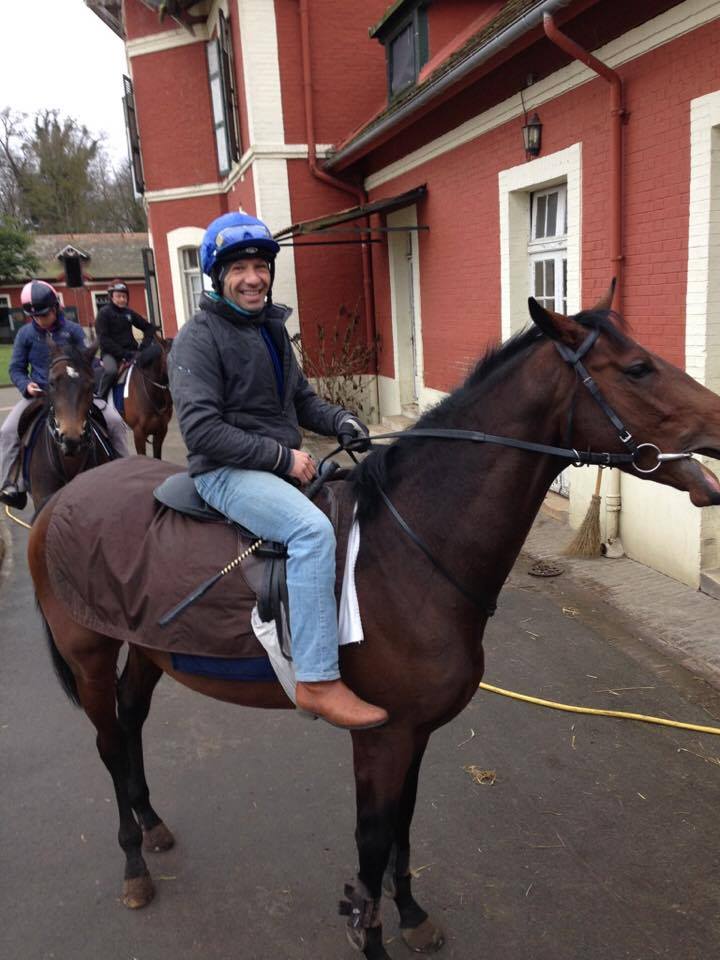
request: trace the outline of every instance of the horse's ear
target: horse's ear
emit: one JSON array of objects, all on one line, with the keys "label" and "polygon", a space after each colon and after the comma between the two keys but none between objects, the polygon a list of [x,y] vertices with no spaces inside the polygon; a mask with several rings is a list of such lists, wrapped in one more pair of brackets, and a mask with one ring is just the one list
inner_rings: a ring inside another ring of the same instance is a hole
[{"label": "horse's ear", "polygon": [[611,310],[611,307],[617,282],[615,277],[613,277],[609,288],[601,299],[592,307],[590,312],[599,312]]},{"label": "horse's ear", "polygon": [[561,333],[559,327],[559,321],[567,319],[560,315],[547,310],[539,304],[535,298],[529,296],[528,301],[528,305],[531,318],[536,325],[540,328],[545,335],[552,339],[561,339]]}]

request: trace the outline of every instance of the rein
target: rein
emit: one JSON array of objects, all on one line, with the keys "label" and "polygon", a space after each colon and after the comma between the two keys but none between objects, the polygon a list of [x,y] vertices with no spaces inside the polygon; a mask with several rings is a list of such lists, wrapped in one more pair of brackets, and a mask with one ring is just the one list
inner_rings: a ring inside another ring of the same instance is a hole
[{"label": "rein", "polygon": [[[563,344],[552,341],[561,357],[574,368],[576,374],[618,433],[618,437],[628,453],[593,452],[542,444],[470,430],[454,429],[414,428],[404,431],[375,435],[372,440],[436,439],[463,440],[480,443],[488,443],[550,455],[568,460],[574,466],[594,465],[602,468],[631,464],[639,474],[653,474],[664,462],[693,458],[693,452],[662,453],[657,445],[647,442],[638,444],[621,419],[607,402],[596,383],[581,361],[598,339],[601,330],[594,328],[575,352]],[[376,480],[378,491],[389,512],[404,532],[448,581],[487,616],[492,616],[496,608],[496,601],[482,598],[469,591],[440,563],[420,537],[413,531]],[[367,438],[363,437],[344,442],[319,463],[318,473],[323,475],[323,466],[329,458],[344,449],[357,462],[353,450],[367,445]],[[648,468],[640,467],[636,461],[643,450],[655,451],[655,464]],[[571,433],[574,404],[569,411],[568,439]]]}]

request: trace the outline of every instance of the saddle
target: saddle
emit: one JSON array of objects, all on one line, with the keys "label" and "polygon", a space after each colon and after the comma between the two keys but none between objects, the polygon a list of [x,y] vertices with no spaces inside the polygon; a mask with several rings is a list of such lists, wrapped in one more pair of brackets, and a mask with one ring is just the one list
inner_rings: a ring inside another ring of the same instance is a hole
[{"label": "saddle", "polygon": [[256,594],[258,614],[263,622],[275,621],[281,649],[287,660],[291,659],[286,572],[287,550],[283,544],[271,541],[262,541],[254,534],[239,524],[233,523],[203,500],[198,493],[191,477],[187,472],[172,474],[153,490],[155,499],[164,506],[201,522],[230,524],[237,530],[240,546],[239,555],[252,548],[252,552],[243,561],[245,578]]}]

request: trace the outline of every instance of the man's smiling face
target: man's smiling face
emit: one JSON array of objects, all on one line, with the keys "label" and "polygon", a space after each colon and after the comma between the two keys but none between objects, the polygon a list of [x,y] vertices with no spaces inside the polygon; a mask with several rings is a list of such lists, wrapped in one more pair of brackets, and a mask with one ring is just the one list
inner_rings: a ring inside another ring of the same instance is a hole
[{"label": "man's smiling face", "polygon": [[250,312],[259,312],[265,304],[266,297],[270,288],[271,278],[270,267],[266,260],[259,257],[248,257],[233,262],[227,267],[223,280],[223,295],[241,308]]}]

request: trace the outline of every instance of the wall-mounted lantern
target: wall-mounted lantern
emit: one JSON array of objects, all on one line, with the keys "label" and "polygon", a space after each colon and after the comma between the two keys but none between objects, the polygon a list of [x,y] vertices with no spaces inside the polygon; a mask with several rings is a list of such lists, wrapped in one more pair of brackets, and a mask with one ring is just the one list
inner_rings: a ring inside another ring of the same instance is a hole
[{"label": "wall-mounted lantern", "polygon": [[527,159],[534,158],[540,154],[541,148],[541,144],[542,124],[536,111],[526,121],[522,128],[524,146]]}]

